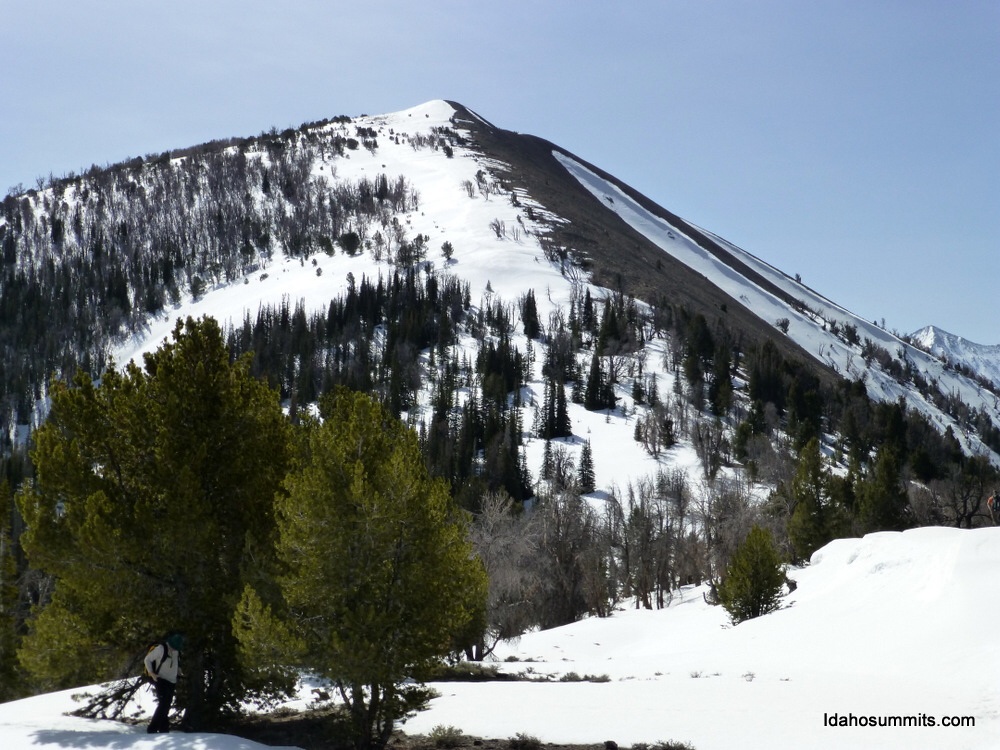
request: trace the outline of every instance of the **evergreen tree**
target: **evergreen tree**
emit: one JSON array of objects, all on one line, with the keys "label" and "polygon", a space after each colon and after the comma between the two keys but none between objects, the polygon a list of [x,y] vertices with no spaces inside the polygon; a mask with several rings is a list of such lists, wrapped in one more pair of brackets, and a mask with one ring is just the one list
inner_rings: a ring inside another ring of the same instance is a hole
[{"label": "evergreen tree", "polygon": [[530,339],[536,339],[540,336],[541,328],[538,316],[537,306],[533,290],[529,290],[524,300],[522,308],[522,319],[525,335]]},{"label": "evergreen tree", "polygon": [[639,378],[634,378],[633,381],[631,395],[633,402],[637,405],[643,405],[645,402],[645,395]]},{"label": "evergreen tree", "polygon": [[712,380],[708,390],[708,396],[713,414],[720,417],[725,416],[732,404],[733,394],[733,386],[731,374],[732,358],[729,346],[724,343],[715,348],[712,373]]},{"label": "evergreen tree", "polygon": [[153,639],[172,629],[186,633],[185,680],[179,688],[178,704],[184,707],[187,726],[209,725],[226,710],[237,710],[252,689],[236,662],[232,620],[245,581],[255,581],[274,544],[273,499],[287,470],[288,428],[276,393],[250,376],[247,358],[231,363],[218,326],[212,319],[190,320],[176,325],[172,340],[145,357],[144,370],[131,362],[123,372],[106,371],[99,386],[80,373],[73,386],[54,384],[50,419],[36,434],[35,462],[36,482],[17,499],[28,528],[22,538],[31,565],[56,578],[52,597],[33,620],[20,652],[21,661],[44,690],[119,677],[118,669]]},{"label": "evergreen tree", "polygon": [[808,559],[811,554],[832,539],[847,533],[848,529],[848,520],[846,512],[834,500],[831,494],[831,480],[829,472],[825,470],[818,440],[813,437],[802,451],[796,473],[791,486],[791,496],[795,506],[788,524],[788,533],[796,554],[801,559]]},{"label": "evergreen tree", "polygon": [[544,444],[542,465],[540,478],[543,480],[549,480],[553,478],[553,456],[551,440],[546,439]]},{"label": "evergreen tree", "polygon": [[[485,628],[486,579],[466,537],[465,519],[452,502],[445,482],[431,478],[424,467],[415,434],[366,395],[339,389],[321,404],[322,424],[306,423],[306,453],[286,481],[287,495],[278,499],[279,551],[283,572],[276,578],[284,606],[269,610],[262,603],[262,596],[248,586],[243,600],[240,638],[250,646],[242,652],[249,661],[277,652],[333,682],[350,712],[357,748],[382,747],[387,741],[396,721],[421,703],[422,693],[404,683],[410,678],[420,679],[431,662],[447,654],[459,633],[468,633],[473,623]],[[256,647],[263,641],[271,647],[263,651]]]},{"label": "evergreen tree", "polygon": [[584,444],[581,453],[580,463],[578,471],[579,488],[581,493],[589,493],[594,491],[596,487],[596,482],[591,442],[588,439]]},{"label": "evergreen tree", "polygon": [[586,383],[583,403],[586,409],[593,411],[613,407],[615,402],[613,386],[609,379],[605,377],[600,358],[595,347],[588,376]]},{"label": "evergreen tree", "polygon": [[551,437],[570,437],[572,434],[572,427],[571,420],[568,413],[568,407],[564,385],[560,382],[554,384],[555,396],[554,431]]},{"label": "evergreen tree", "polygon": [[572,426],[568,411],[568,405],[563,384],[557,380],[546,376],[544,380],[544,388],[543,395],[544,405],[539,436],[546,440],[557,438],[568,437],[572,435]]},{"label": "evergreen tree", "polygon": [[785,576],[781,560],[776,549],[770,532],[755,524],[744,542],[735,551],[727,568],[723,582],[718,588],[720,602],[729,614],[733,624],[769,613],[779,607]]},{"label": "evergreen tree", "polygon": [[902,481],[898,457],[895,451],[889,446],[884,445],[879,449],[873,466],[866,477],[861,481],[858,500],[860,524],[865,532],[889,530],[903,530],[907,525],[908,497]]},{"label": "evergreen tree", "polygon": [[19,591],[17,583],[17,569],[11,520],[14,509],[10,490],[6,480],[0,480],[0,703],[17,697],[19,678],[17,667],[16,652],[18,640],[18,616]]}]

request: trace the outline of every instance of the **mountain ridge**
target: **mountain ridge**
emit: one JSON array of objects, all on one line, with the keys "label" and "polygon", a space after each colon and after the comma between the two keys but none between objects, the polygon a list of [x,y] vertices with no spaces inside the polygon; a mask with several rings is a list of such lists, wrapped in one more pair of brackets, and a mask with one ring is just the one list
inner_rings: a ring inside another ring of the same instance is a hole
[{"label": "mountain ridge", "polygon": [[914,344],[945,361],[957,365],[964,366],[974,373],[987,379],[1000,388],[1000,345],[990,345],[978,343],[930,324],[914,332],[908,337]]},{"label": "mountain ridge", "polygon": [[[189,259],[179,251],[184,235],[165,243],[166,263],[151,291],[130,291],[122,274],[138,279],[138,271],[107,264],[104,283],[117,301],[108,311],[132,320],[126,341],[145,336],[147,347],[156,345],[152,330],[180,312],[210,312],[223,289],[241,283],[251,313],[256,292],[276,287],[271,265],[311,259],[318,270],[319,251],[359,220],[358,230],[367,238],[416,232],[425,249],[459,231],[466,247],[478,248],[475,265],[460,256],[444,265],[447,270],[474,274],[474,288],[493,288],[509,300],[523,293],[523,280],[503,289],[504,279],[516,265],[535,262],[532,272],[558,273],[567,294],[587,282],[609,294],[630,294],[666,311],[671,304],[686,315],[703,315],[709,326],[733,330],[745,344],[771,344],[789,360],[806,361],[824,388],[835,389],[842,378],[863,380],[873,399],[891,403],[903,398],[943,432],[951,430],[969,453],[999,457],[979,439],[967,416],[957,420],[943,399],[959,397],[996,429],[1000,422],[995,398],[985,398],[973,368],[945,362],[849,312],[755,256],[668,211],[604,171],[545,139],[504,130],[458,103],[438,99],[397,113],[330,120],[247,139],[236,139],[126,162],[104,172],[54,183],[48,189],[5,200],[0,231],[7,265],[40,275],[48,258],[102,256],[109,244],[117,244],[123,264],[138,245],[156,250],[159,234],[140,235],[149,193],[163,193],[201,153],[207,161],[196,169],[214,169],[220,159],[252,174],[233,172],[244,206],[223,197],[214,213],[192,217],[211,231],[211,221],[225,221],[227,211],[247,214],[234,229],[244,257],[226,256],[225,236],[191,248]],[[327,219],[330,229],[298,223],[330,189],[351,191],[394,173],[416,181],[409,198],[414,203],[390,223],[381,206],[369,218]],[[137,205],[135,212],[107,229],[85,218],[109,209],[89,203],[97,189],[115,192],[104,205]],[[40,250],[25,257],[15,243],[16,223],[30,224]],[[308,285],[320,299],[345,288],[324,278]],[[437,195],[440,191],[462,192],[447,180],[467,186],[467,206]],[[287,171],[277,195],[267,177],[283,162]],[[209,189],[201,175],[193,174],[185,191]],[[420,190],[436,204],[414,210]],[[116,359],[131,358],[128,345],[115,345]],[[136,309],[140,305],[161,311],[147,318]],[[162,172],[163,188],[144,179]],[[96,341],[90,359],[100,359],[103,345]],[[359,267],[359,260],[338,258],[335,262]],[[474,216],[492,229],[466,224]],[[76,303],[77,314],[94,303]],[[234,326],[244,315],[232,313]],[[486,241],[483,231],[497,233]]]}]

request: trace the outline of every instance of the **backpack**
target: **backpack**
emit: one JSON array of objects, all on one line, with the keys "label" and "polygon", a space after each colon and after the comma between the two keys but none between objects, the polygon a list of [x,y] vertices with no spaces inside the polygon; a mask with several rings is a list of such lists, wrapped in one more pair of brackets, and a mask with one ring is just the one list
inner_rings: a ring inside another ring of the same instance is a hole
[{"label": "backpack", "polygon": [[158,677],[161,668],[168,655],[168,647],[165,641],[151,643],[146,652],[147,657],[155,648],[162,646],[163,650],[163,656],[159,662],[153,662],[154,669],[151,673],[147,665],[144,657],[143,661],[143,671],[142,680],[155,683]]}]

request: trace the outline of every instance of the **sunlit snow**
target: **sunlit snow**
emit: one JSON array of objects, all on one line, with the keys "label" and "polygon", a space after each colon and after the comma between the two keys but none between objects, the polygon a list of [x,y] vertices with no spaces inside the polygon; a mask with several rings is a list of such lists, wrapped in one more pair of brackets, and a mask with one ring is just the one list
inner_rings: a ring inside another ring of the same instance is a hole
[{"label": "sunlit snow", "polygon": [[[799,584],[777,612],[732,627],[723,609],[705,604],[702,587],[682,588],[664,610],[621,609],[608,618],[591,618],[565,627],[531,633],[496,650],[500,669],[534,681],[435,684],[439,697],[402,728],[410,734],[426,734],[438,726],[456,726],[466,734],[503,739],[523,733],[548,742],[600,743],[610,739],[623,746],[671,739],[688,742],[698,750],[730,750],[735,747],[882,750],[987,750],[1000,747],[1000,645],[993,636],[1000,612],[996,571],[1000,563],[1000,528],[969,530],[927,528],[835,541],[815,553],[809,566],[788,573]],[[253,743],[207,734],[146,738],[141,728],[61,716],[74,705],[71,691],[0,705],[0,746],[7,748],[198,748],[218,750],[259,747]],[[834,714],[859,721],[893,721],[896,727],[826,726]],[[966,726],[942,726],[953,717],[962,717]]]}]

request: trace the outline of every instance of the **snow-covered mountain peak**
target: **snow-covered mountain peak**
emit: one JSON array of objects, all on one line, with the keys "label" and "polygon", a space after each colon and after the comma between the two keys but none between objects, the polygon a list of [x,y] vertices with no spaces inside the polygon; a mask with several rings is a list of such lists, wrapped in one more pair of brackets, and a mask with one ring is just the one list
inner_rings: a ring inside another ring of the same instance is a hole
[{"label": "snow-covered mountain peak", "polygon": [[[438,99],[393,113],[348,117],[146,157],[60,181],[4,204],[3,260],[29,280],[44,280],[54,258],[64,265],[67,279],[84,267],[97,282],[63,284],[88,291],[58,309],[68,318],[51,326],[83,332],[89,361],[103,361],[109,352],[119,364],[158,347],[178,317],[210,315],[233,329],[269,306],[315,314],[361,279],[388,278],[405,267],[452,275],[468,286],[470,302],[481,309],[498,300],[516,309],[517,301],[533,290],[540,321],[558,326],[587,286],[599,302],[621,291],[655,305],[668,304],[736,332],[746,344],[768,341],[785,357],[807,361],[828,387],[842,378],[863,382],[870,398],[921,412],[941,433],[950,428],[967,451],[988,454],[972,416],[983,410],[984,419],[1000,428],[1000,403],[985,385],[1000,382],[1000,347],[981,347],[934,330],[932,342],[902,338],[847,310],[745,250],[665,210],[600,169],[539,138],[501,130],[461,104]],[[23,389],[14,396],[23,414],[31,411]],[[107,311],[109,321],[92,321],[87,317]],[[969,408],[944,405],[954,399]],[[660,387],[674,375],[664,371]]]},{"label": "snow-covered mountain peak", "polygon": [[912,334],[910,338],[915,345],[957,368],[964,369],[1000,387],[1000,345],[989,345],[976,343],[932,325],[927,326]]},{"label": "snow-covered mountain peak", "polygon": [[410,108],[396,112],[380,115],[356,117],[357,122],[369,119],[384,123],[390,127],[403,128],[407,127],[425,129],[432,127],[450,127],[452,118],[456,111],[454,106],[445,100],[438,99],[428,101]]}]

